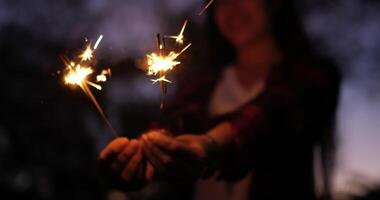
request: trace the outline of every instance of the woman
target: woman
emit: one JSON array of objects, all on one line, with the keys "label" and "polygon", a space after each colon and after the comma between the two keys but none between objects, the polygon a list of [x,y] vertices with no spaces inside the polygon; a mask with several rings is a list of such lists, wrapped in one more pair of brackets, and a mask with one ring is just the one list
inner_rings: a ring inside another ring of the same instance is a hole
[{"label": "woman", "polygon": [[[101,154],[101,159],[108,159],[111,152],[116,153],[117,157],[111,167],[121,173],[125,180],[133,182],[144,177],[149,180],[155,177],[171,179],[196,179],[207,176],[209,181],[203,182],[198,181],[194,198],[199,199],[211,198],[207,194],[212,194],[212,199],[282,199],[288,197],[302,199],[315,199],[313,172],[313,151],[315,146],[323,140],[334,116],[338,91],[339,76],[331,65],[316,58],[309,48],[290,0],[217,0],[210,11],[211,19],[210,40],[215,42],[213,53],[218,56],[213,59],[214,65],[223,66],[222,70],[213,70],[197,80],[197,84],[182,86],[177,100],[167,111],[167,120],[158,122],[156,127],[150,130],[138,140],[116,139]],[[145,166],[141,161],[144,157],[149,161]],[[223,180],[224,184],[219,184],[218,180]]]}]

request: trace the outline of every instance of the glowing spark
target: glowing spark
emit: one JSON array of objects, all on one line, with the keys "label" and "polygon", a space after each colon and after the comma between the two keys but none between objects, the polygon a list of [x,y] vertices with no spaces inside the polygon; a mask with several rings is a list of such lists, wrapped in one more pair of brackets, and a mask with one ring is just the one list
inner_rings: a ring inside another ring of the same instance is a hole
[{"label": "glowing spark", "polygon": [[201,15],[209,8],[214,1],[215,0],[210,0],[206,5],[201,11],[198,15],[200,16]]},{"label": "glowing spark", "polygon": [[165,72],[169,70],[171,70],[177,65],[181,63],[179,61],[175,61],[175,55],[177,55],[173,52],[169,52],[171,53],[167,56],[160,56],[155,53],[153,53],[147,56],[148,60],[148,67],[149,65],[148,71],[148,75],[156,75],[160,73],[161,72]]},{"label": "glowing spark", "polygon": [[154,84],[158,82],[163,82],[172,83],[170,80],[166,79],[166,76],[163,76],[157,79],[151,79],[151,80],[153,83]]},{"label": "glowing spark", "polygon": [[96,79],[97,79],[97,82],[103,82],[107,81],[107,77],[105,75],[101,74],[99,75],[98,75]]},{"label": "glowing spark", "polygon": [[86,83],[87,79],[88,76],[93,73],[93,70],[89,67],[83,67],[78,64],[75,68],[71,67],[71,65],[70,64],[69,71],[64,78],[65,82],[65,84],[72,85],[77,85],[81,87]]},{"label": "glowing spark", "polygon": [[92,44],[88,44],[86,48],[80,56],[79,54],[79,59],[80,57],[82,62],[88,61],[92,61],[90,60],[94,57],[93,52],[94,54],[94,50],[96,50],[100,43],[103,37],[103,35],[100,35],[95,44],[92,50],[91,45]]},{"label": "glowing spark", "polygon": [[103,38],[103,35],[100,35],[96,42],[94,46],[94,49],[95,51]]},{"label": "glowing spark", "polygon": [[179,56],[191,46],[191,44],[189,44],[178,53],[172,51],[166,56],[160,56],[155,53],[148,55],[147,56],[148,71],[148,75],[157,75],[161,73],[164,73],[168,71],[173,69],[173,68],[181,63],[181,62],[175,60],[179,57]]},{"label": "glowing spark", "polygon": [[80,56],[79,54],[79,59],[80,57],[82,62],[86,61],[90,61],[93,57],[93,51],[90,44],[86,47],[86,48]]},{"label": "glowing spark", "polygon": [[106,82],[107,80],[107,76],[105,75],[111,76],[111,70],[109,69],[105,70],[102,70],[102,73],[98,75],[97,74],[96,80],[97,78],[97,82]]},{"label": "glowing spark", "polygon": [[168,36],[168,38],[175,39],[176,42],[182,45],[184,41],[184,32],[186,28],[188,21],[189,20],[185,20],[185,21],[181,29],[179,34],[176,36]]}]

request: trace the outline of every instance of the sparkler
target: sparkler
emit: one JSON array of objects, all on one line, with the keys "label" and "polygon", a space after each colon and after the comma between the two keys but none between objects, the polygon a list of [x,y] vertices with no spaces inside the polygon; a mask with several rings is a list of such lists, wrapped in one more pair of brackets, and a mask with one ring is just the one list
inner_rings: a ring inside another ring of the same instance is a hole
[{"label": "sparkler", "polygon": [[200,16],[201,15],[209,8],[214,1],[215,0],[210,0],[205,6],[199,13],[198,15]]},{"label": "sparkler", "polygon": [[160,109],[164,109],[165,98],[167,91],[167,84],[172,82],[166,78],[167,73],[172,70],[173,70],[175,66],[179,65],[181,62],[176,59],[191,46],[191,43],[186,46],[179,52],[171,51],[166,55],[165,51],[166,49],[165,38],[171,39],[175,39],[176,43],[182,45],[184,42],[184,32],[188,22],[186,19],[178,35],[176,36],[167,36],[163,37],[159,34],[157,34],[157,41],[158,53],[152,53],[147,55],[148,75],[157,76],[157,79],[152,79],[153,83],[160,83],[161,98]]},{"label": "sparkler", "polygon": [[[167,91],[167,83],[173,83],[166,78],[167,72],[173,69],[173,68],[181,63],[180,61],[177,61],[177,58],[191,46],[191,42],[178,53],[174,51],[170,51],[169,54],[165,55],[165,39],[174,39],[177,44],[183,45],[184,41],[184,34],[188,21],[186,19],[178,35],[174,36],[169,36],[161,37],[160,34],[157,34],[157,41],[158,53],[152,53],[147,55],[147,60],[148,70],[147,74],[157,76],[159,77],[155,79],[151,79],[153,83],[160,83],[161,97],[161,101],[160,105],[161,111],[164,106],[165,98]],[[210,0],[205,6],[199,13],[199,16],[203,14],[211,5],[215,0]]]},{"label": "sparkler", "polygon": [[103,37],[101,34],[92,48],[91,43],[88,43],[85,50],[77,57],[81,59],[78,62],[74,60],[70,60],[66,57],[63,57],[62,59],[66,67],[66,72],[64,75],[64,81],[66,85],[79,86],[83,91],[90,99],[93,103],[106,123],[110,128],[113,134],[117,137],[117,133],[106,116],[105,113],[90,89],[90,85],[98,90],[102,90],[102,87],[97,83],[101,82],[105,82],[107,79],[107,75],[111,76],[111,69],[103,70],[100,74],[96,76],[96,83],[89,80],[90,76],[94,71],[91,66],[94,56],[94,52],[99,45]]}]

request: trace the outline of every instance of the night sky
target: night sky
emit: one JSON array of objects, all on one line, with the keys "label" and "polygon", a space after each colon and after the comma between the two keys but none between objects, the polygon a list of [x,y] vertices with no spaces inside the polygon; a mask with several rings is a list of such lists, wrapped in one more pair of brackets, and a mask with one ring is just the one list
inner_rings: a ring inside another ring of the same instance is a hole
[{"label": "night sky", "polygon": [[[63,54],[69,54],[82,47],[85,38],[95,40],[101,34],[105,35],[99,49],[99,64],[112,67],[114,74],[113,78],[105,84],[104,92],[95,92],[117,130],[121,130],[123,135],[136,136],[148,122],[150,117],[158,113],[159,97],[158,86],[152,84],[147,76],[137,68],[138,62],[148,52],[155,48],[155,33],[160,32],[177,33],[184,20],[189,19],[189,36],[193,43],[191,60],[199,58],[202,32],[204,16],[198,17],[197,13],[201,8],[203,0],[146,0],[142,1],[128,0],[35,0],[31,1],[19,0],[0,0],[0,105],[2,109],[0,116],[0,192],[9,195],[10,199],[22,199],[27,196],[36,199],[103,199],[105,192],[96,174],[97,152],[113,137],[88,99],[79,91],[67,89],[56,72],[64,67],[59,58]],[[341,139],[342,148],[351,152],[350,158],[340,158],[367,164],[375,176],[380,179],[380,161],[377,149],[371,147],[379,145],[380,138],[380,2],[373,0],[342,0],[330,1],[318,0],[311,2],[299,0],[298,8],[303,17],[305,26],[316,50],[337,62],[343,76],[337,116],[337,137]],[[76,183],[68,187],[64,181]],[[341,138],[351,138],[348,142]],[[176,88],[173,84],[171,91]]]}]

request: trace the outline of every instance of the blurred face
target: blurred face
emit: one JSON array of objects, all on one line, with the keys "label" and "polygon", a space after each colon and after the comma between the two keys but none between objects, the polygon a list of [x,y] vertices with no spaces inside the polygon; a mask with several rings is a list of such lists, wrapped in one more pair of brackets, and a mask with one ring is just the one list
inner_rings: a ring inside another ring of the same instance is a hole
[{"label": "blurred face", "polygon": [[264,0],[215,0],[215,10],[214,19],[219,30],[229,43],[235,47],[238,48],[256,41],[270,32],[270,18],[267,11]]}]

